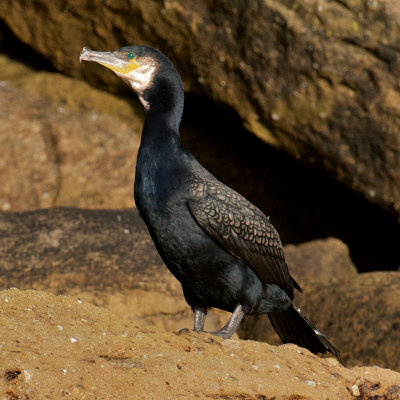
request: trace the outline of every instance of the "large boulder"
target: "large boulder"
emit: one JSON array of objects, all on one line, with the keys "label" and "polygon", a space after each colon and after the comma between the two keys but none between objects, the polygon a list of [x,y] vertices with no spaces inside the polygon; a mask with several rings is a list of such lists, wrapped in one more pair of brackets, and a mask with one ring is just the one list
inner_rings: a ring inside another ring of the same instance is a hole
[{"label": "large boulder", "polygon": [[[400,90],[398,85],[400,36],[399,29],[400,12],[397,0],[358,2],[335,2],[323,0],[305,2],[279,1],[232,1],[188,2],[183,0],[161,3],[155,0],[143,2],[97,2],[95,7],[89,2],[69,0],[63,2],[3,0],[0,5],[0,18],[16,37],[50,61],[59,71],[95,81],[100,78],[111,86],[120,85],[110,72],[94,66],[80,66],[77,55],[85,44],[99,50],[112,49],[134,42],[150,44],[160,48],[171,57],[183,75],[187,90],[227,105],[236,111],[248,129],[266,142],[289,153],[303,162],[321,167],[339,181],[400,217]],[[4,28],[4,42],[8,39]]]},{"label": "large boulder", "polygon": [[325,239],[315,240],[297,245],[285,245],[285,255],[286,261],[289,267],[291,276],[297,281],[302,284],[309,281],[328,281],[334,279],[351,279],[357,275],[357,270],[350,257],[348,246],[341,241],[335,238],[329,238]]},{"label": "large boulder", "polygon": [[166,333],[154,328],[145,328],[134,322],[126,322],[108,311],[71,296],[55,296],[49,293],[11,289],[0,293],[0,343],[2,355],[0,359],[0,395],[5,399],[82,398],[121,399],[174,399],[178,398],[219,399],[272,399],[283,400],[306,399],[322,400],[331,399],[390,399],[395,400],[400,398],[400,373],[375,367],[344,368],[335,359],[322,359],[294,345],[275,347],[265,343],[234,340],[224,340],[204,334],[182,333]]}]

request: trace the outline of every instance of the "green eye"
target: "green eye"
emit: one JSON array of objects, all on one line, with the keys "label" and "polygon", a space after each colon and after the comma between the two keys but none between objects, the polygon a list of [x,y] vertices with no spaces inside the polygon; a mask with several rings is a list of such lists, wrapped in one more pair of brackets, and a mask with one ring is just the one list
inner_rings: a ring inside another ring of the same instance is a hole
[{"label": "green eye", "polygon": [[132,52],[129,52],[131,53],[128,53],[128,57],[131,61],[135,56],[136,55]]}]

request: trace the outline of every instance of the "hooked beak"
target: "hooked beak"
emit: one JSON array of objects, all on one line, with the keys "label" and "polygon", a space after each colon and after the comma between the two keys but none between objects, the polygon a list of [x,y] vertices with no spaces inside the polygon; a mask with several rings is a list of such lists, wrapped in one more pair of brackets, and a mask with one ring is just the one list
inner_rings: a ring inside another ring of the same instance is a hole
[{"label": "hooked beak", "polygon": [[122,58],[115,52],[100,52],[92,50],[86,47],[84,47],[81,52],[79,58],[80,62],[85,61],[91,61],[96,62],[112,70],[112,71],[126,75],[130,72],[136,69],[140,66],[136,61],[132,60],[127,60]]}]

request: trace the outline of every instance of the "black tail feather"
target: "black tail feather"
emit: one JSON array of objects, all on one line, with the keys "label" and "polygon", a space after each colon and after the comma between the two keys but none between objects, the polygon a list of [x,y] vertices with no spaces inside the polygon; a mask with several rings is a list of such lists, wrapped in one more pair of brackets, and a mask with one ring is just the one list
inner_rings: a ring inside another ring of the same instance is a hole
[{"label": "black tail feather", "polygon": [[288,310],[270,313],[268,315],[272,325],[281,339],[283,343],[293,343],[309,350],[314,353],[325,353],[328,351],[332,353],[335,357],[340,358],[340,353],[329,341],[313,324],[308,318],[292,305]]}]

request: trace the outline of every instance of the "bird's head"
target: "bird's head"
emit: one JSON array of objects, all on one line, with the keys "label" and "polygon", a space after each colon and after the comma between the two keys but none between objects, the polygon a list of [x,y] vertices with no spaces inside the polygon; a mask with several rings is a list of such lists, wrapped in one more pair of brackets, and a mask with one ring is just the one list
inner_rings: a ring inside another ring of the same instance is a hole
[{"label": "bird's head", "polygon": [[161,52],[149,46],[134,45],[120,48],[114,51],[106,52],[95,51],[88,48],[84,47],[80,54],[80,60],[96,62],[108,68],[128,84],[139,97],[146,107],[146,102],[143,98],[143,93],[153,87],[156,77],[164,74],[171,74],[175,69],[169,59]]},{"label": "bird's head", "polygon": [[147,111],[151,110],[156,111],[164,110],[168,112],[174,110],[173,114],[177,124],[179,123],[183,108],[184,91],[181,79],[177,71],[168,57],[158,50],[148,46],[138,45],[133,45],[120,48],[114,51],[108,52],[100,52],[84,47],[80,55],[80,60],[96,62],[108,68],[129,85],[138,96]]}]

